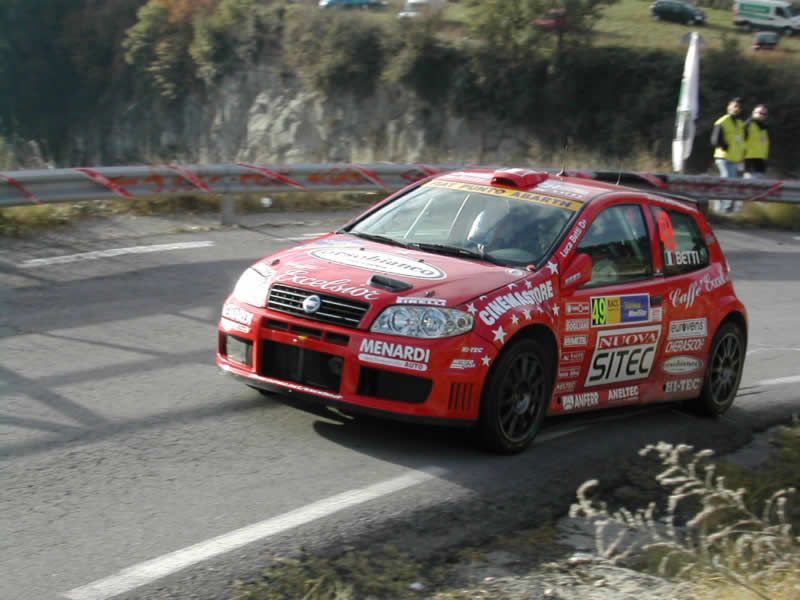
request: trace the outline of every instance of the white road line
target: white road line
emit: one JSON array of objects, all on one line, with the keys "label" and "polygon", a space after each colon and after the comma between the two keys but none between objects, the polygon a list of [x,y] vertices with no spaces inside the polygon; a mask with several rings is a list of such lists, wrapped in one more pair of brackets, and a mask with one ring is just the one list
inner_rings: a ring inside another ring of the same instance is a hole
[{"label": "white road line", "polygon": [[800,375],[795,376],[791,376],[779,378],[769,379],[759,381],[758,384],[763,386],[786,385],[784,384],[800,383]]},{"label": "white road line", "polygon": [[198,241],[196,242],[187,242],[107,249],[75,254],[32,259],[22,262],[19,266],[23,268],[30,268],[60,264],[64,264],[87,260],[93,260],[131,254],[140,254],[179,250],[199,248],[214,246],[215,241]]},{"label": "white road line", "polygon": [[275,517],[259,522],[122,570],[115,574],[67,592],[64,596],[71,600],[104,600],[129,591],[211,558],[343,510],[433,479],[443,473],[442,469],[431,468],[420,471],[416,471],[366,487],[342,493]]}]

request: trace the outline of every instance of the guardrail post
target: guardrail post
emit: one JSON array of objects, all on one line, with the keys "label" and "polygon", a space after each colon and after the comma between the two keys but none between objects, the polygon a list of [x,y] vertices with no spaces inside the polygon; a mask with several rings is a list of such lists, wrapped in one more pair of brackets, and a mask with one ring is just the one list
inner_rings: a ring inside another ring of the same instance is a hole
[{"label": "guardrail post", "polygon": [[237,223],[236,212],[236,196],[231,192],[226,191],[222,195],[220,206],[220,217],[222,225],[233,225]]}]

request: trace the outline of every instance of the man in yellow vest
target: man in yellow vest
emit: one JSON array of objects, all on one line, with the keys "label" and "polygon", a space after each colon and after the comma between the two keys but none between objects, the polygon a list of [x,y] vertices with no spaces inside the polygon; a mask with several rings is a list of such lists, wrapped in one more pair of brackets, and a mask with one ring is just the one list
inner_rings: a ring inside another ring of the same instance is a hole
[{"label": "man in yellow vest", "polygon": [[762,104],[755,107],[750,118],[745,123],[744,178],[756,178],[763,177],[766,172],[770,144],[767,120],[768,112],[766,106]]},{"label": "man in yellow vest", "polygon": [[[711,137],[711,142],[714,149],[714,158],[721,177],[738,177],[738,166],[743,161],[745,148],[744,131],[744,123],[740,116],[742,112],[742,100],[738,97],[733,99],[727,104],[727,113],[715,121]],[[734,208],[733,201],[722,201],[717,204],[717,209],[732,212]]]}]

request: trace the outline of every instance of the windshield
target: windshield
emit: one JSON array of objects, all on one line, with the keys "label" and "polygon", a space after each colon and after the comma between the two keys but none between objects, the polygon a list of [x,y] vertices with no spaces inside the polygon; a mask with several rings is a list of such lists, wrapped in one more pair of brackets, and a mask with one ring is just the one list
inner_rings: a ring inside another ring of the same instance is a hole
[{"label": "windshield", "polygon": [[510,189],[447,181],[433,181],[412,191],[378,210],[350,228],[349,233],[366,236],[379,236],[407,246],[420,245],[431,251],[464,250],[463,255],[472,255],[495,263],[520,265],[539,264],[574,213],[582,206],[579,202]]}]

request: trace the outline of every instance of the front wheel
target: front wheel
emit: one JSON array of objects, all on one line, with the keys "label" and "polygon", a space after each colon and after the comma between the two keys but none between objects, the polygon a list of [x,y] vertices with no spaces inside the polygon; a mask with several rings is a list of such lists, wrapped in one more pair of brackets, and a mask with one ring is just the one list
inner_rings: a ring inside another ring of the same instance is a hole
[{"label": "front wheel", "polygon": [[525,339],[516,343],[501,355],[485,384],[480,410],[479,431],[482,440],[487,449],[498,453],[511,454],[520,452],[529,446],[538,432],[545,415],[550,397],[552,382],[551,364],[540,343],[532,339]]},{"label": "front wheel", "polygon": [[783,29],[783,32],[784,36],[789,37],[790,37],[793,35],[794,31],[794,29],[790,27],[787,27]]},{"label": "front wheel", "polygon": [[722,414],[730,408],[737,394],[743,370],[745,355],[745,338],[742,329],[734,323],[726,323],[719,329],[714,337],[701,393],[699,397],[693,401],[692,405],[699,412],[708,416],[714,416]]}]

